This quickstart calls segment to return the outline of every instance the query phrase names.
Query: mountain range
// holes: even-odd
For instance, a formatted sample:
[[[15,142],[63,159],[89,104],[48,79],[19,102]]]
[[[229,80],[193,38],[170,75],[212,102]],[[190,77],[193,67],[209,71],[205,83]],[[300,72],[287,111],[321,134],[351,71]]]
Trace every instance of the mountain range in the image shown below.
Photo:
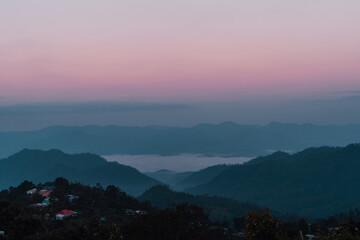
[[[293,124],[273,123],[266,125],[242,125],[231,122],[226,122],[219,124],[201,124],[191,127],[171,127],[157,126],[137,127],[115,126],[85,126],[81,127],[73,126],[54,126],[35,131],[19,132],[0,132],[0,157],[6,157],[25,148],[46,150],[55,149],[60,149],[68,153],[92,152],[101,155],[124,154],[132,154],[136,155],[143,154],[173,155],[186,153],[195,154],[252,157],[267,154],[279,150],[296,152],[309,147],[330,146],[345,146],[351,143],[360,142],[360,125],[350,125],[338,126],[334,125],[322,126],[307,124]]]
[[[169,189],[159,187],[147,192],[143,197],[159,206],[176,203],[181,199],[189,200],[195,203],[200,202],[205,207],[205,203],[211,205],[211,199],[226,198],[236,202],[248,202],[267,207],[277,212],[313,218],[324,217],[360,207],[360,144],[351,144],[345,147],[323,147],[309,148],[296,153],[276,152],[269,155],[255,158],[242,165],[217,165],[195,172],[176,173],[164,170],[146,175],[131,167],[114,162],[109,162],[96,154],[66,154],[58,150],[31,150],[25,149],[7,158],[0,160],[0,189],[5,189],[17,185],[26,180],[36,183],[50,181],[58,177],[64,177],[73,182],[78,182],[93,185],[99,183],[103,185],[115,185],[131,195],[139,196],[153,186],[165,183],[169,185]],[[184,193],[173,192],[173,190],[186,192]],[[156,180],[149,176],[154,176]]]

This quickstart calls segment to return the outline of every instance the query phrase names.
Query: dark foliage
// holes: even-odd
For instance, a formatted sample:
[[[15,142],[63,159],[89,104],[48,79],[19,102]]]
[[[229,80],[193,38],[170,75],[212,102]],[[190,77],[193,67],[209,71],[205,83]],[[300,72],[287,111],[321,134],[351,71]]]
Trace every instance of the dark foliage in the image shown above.
[[[138,216],[124,226],[124,235],[125,239],[134,240],[171,240],[175,239],[180,240],[189,240],[202,239],[206,240],[225,239],[224,233],[216,228],[212,227],[212,224],[209,220],[203,209],[193,205],[183,204],[178,206],[174,209],[156,210],[144,215]]]
[[[154,206],[162,208],[167,208],[184,203],[194,204],[207,210],[211,219],[215,221],[223,222],[224,221],[231,223],[234,218],[238,217],[243,216],[247,213],[252,210],[257,210],[261,208],[255,204],[247,203],[241,203],[234,200],[220,197],[200,196],[196,196],[180,192],[176,192],[171,190],[167,187],[162,185],[158,185],[151,188],[142,195],[138,197],[138,200],[143,201],[148,201]]]
[[[151,207],[148,203],[142,203],[123,192],[117,187],[111,185],[104,188],[99,184],[93,187],[70,182],[63,178],[59,178],[52,182],[35,185],[31,182],[25,181],[17,187],[13,187],[0,193],[0,213],[0,239],[15,240],[116,240],[124,239],[129,240],[229,240],[241,239],[248,240],[254,239],[259,240],[299,240],[306,234],[313,234],[324,240],[341,240],[360,239],[359,210],[340,213],[335,216],[313,221],[311,225],[304,219],[294,222],[286,222],[274,218],[267,209],[251,211],[245,215],[234,219],[234,230],[229,229],[229,223],[214,223],[209,219],[207,211],[193,204],[180,204],[171,208],[159,209]],[[52,189],[50,195],[51,205],[40,207],[28,206],[44,199],[38,193],[30,194],[25,193],[32,188],[41,189]],[[55,214],[65,208],[76,210],[78,214],[59,220],[55,220]],[[69,195],[76,196],[70,202]],[[184,197],[188,197],[185,193]]]
[[[207,240],[216,239],[234,239],[230,232],[224,232],[223,228],[219,227],[210,221],[203,209],[194,205],[182,204],[175,208],[159,209],[152,208],[149,203],[142,203],[124,193],[117,187],[111,185],[104,188],[99,184],[93,187],[70,182],[63,178],[58,178],[53,182],[35,185],[27,180],[18,186],[1,192],[0,211],[0,239],[19,240],[69,240],[73,239],[82,240],[153,239],[191,239]],[[39,189],[51,189],[49,206],[35,206],[31,205],[45,199],[37,193],[27,194],[27,191],[34,188]],[[76,215],[66,217],[62,220],[55,220],[55,214],[64,209],[70,209],[76,211]],[[70,201],[70,195],[74,198]]]

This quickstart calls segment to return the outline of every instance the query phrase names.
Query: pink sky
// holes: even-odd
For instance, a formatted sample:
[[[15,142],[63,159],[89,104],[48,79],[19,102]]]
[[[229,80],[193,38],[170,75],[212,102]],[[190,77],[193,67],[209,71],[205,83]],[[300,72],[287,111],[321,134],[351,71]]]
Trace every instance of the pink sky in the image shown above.
[[[243,0],[152,0],[103,0],[51,1],[39,0],[23,1],[3,0],[0,7],[0,102],[11,103],[54,101],[116,100],[125,101],[225,101],[256,97],[281,96],[285,97],[324,94],[336,91],[360,90],[360,0],[316,0],[291,1],[287,0]]]

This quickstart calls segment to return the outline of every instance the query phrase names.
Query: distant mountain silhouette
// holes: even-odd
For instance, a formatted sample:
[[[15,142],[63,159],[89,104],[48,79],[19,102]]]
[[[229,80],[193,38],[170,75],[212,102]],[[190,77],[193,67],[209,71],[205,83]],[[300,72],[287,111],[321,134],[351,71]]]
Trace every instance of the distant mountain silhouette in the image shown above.
[[[190,176],[194,172],[175,172],[164,169],[162,170],[161,170],[153,172],[149,172],[145,173],[146,175],[155,179],[159,181],[168,185],[172,186],[181,181],[185,179]]]
[[[223,171],[231,167],[230,165],[215,165],[217,166],[212,166],[193,173],[181,181],[178,182],[172,186],[174,189],[179,190],[183,190],[191,187],[209,182],[212,179],[218,175]]]
[[[91,152],[102,155],[119,154],[149,154],[172,155],[184,153],[229,155],[246,156],[251,157],[270,153],[271,151],[282,150],[298,151],[308,147],[316,147],[325,145],[332,146],[344,146],[351,143],[360,142],[360,125],[330,126],[320,126],[308,124],[297,125],[293,124],[272,123],[264,126],[256,125],[241,125],[231,122],[227,122],[220,124],[202,124],[187,128],[173,127],[138,127],[108,126],[104,127],[96,126],[72,127],[59,126],[46,128],[38,131],[20,132],[0,132],[0,157],[6,157],[25,148],[48,150],[53,149],[60,149],[69,153]]]
[[[241,203],[237,201],[230,199],[220,197],[198,196],[193,195],[180,192],[176,192],[171,190],[167,187],[162,185],[158,185],[151,188],[140,196],[138,198],[139,201],[148,201],[154,206],[162,208],[171,207],[183,203],[188,203],[197,205],[206,209],[210,212],[210,216],[213,220],[218,221],[225,221],[232,222],[234,217],[242,217],[247,213],[252,210],[257,210],[262,209],[255,204],[249,203]]]
[[[99,183],[104,186],[109,185],[116,185],[126,192],[133,195],[139,195],[150,187],[159,183],[159,182],[141,173],[137,170],[131,167],[112,162],[108,162],[99,156],[92,154],[79,154],[69,155],[57,150],[42,151],[38,150],[31,150],[25,149],[7,158],[0,161],[0,189],[5,189],[19,184],[25,180],[32,181],[36,183],[49,181],[59,177],[63,177],[73,181],[91,185]]]
[[[214,195],[232,198],[241,201],[247,201],[256,203],[260,205],[266,206],[284,213],[295,213],[302,216],[319,217],[326,216],[349,209],[360,208],[360,144],[352,144],[345,147],[328,147],[310,148],[300,152],[293,154],[282,153],[278,152],[265,157],[261,157],[242,165],[235,165],[223,171],[218,175],[206,183],[186,190],[193,194],[205,194]]]

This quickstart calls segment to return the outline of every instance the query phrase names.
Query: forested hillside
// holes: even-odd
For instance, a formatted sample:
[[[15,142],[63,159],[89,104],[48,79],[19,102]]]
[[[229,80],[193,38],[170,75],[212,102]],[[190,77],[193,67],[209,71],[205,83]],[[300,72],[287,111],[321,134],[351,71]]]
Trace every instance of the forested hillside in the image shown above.
[[[352,144],[345,147],[330,147],[310,148],[294,154],[280,153],[275,153],[271,155],[259,158],[242,165],[235,165],[224,171],[207,183],[188,189],[187,191],[194,194],[205,194],[214,195],[232,198],[241,201],[248,201],[272,208],[281,212],[294,213],[304,216],[323,217],[339,212],[360,207],[360,174],[360,144]]]
[[[49,181],[57,177],[64,177],[72,181],[92,185],[99,183],[105,186],[110,185],[115,185],[119,187],[129,194],[134,195],[139,195],[150,187],[159,183],[159,182],[141,173],[134,168],[113,162],[109,162],[97,155],[93,154],[66,154],[58,150],[52,150],[46,151],[25,149],[7,158],[0,161],[0,189],[3,189],[20,184],[24,180],[32,181],[36,183]]]
[[[138,200],[143,202],[148,201],[154,206],[163,208],[172,207],[179,204],[188,203],[196,205],[203,208],[208,212],[211,219],[215,221],[226,221],[230,223],[232,222],[234,218],[245,215],[249,212],[253,210],[260,210],[261,208],[255,204],[247,203],[241,203],[234,200],[219,197],[201,196],[196,196],[180,192],[176,192],[171,190],[167,187],[162,185],[158,185],[151,188],[140,196],[139,195]]]

